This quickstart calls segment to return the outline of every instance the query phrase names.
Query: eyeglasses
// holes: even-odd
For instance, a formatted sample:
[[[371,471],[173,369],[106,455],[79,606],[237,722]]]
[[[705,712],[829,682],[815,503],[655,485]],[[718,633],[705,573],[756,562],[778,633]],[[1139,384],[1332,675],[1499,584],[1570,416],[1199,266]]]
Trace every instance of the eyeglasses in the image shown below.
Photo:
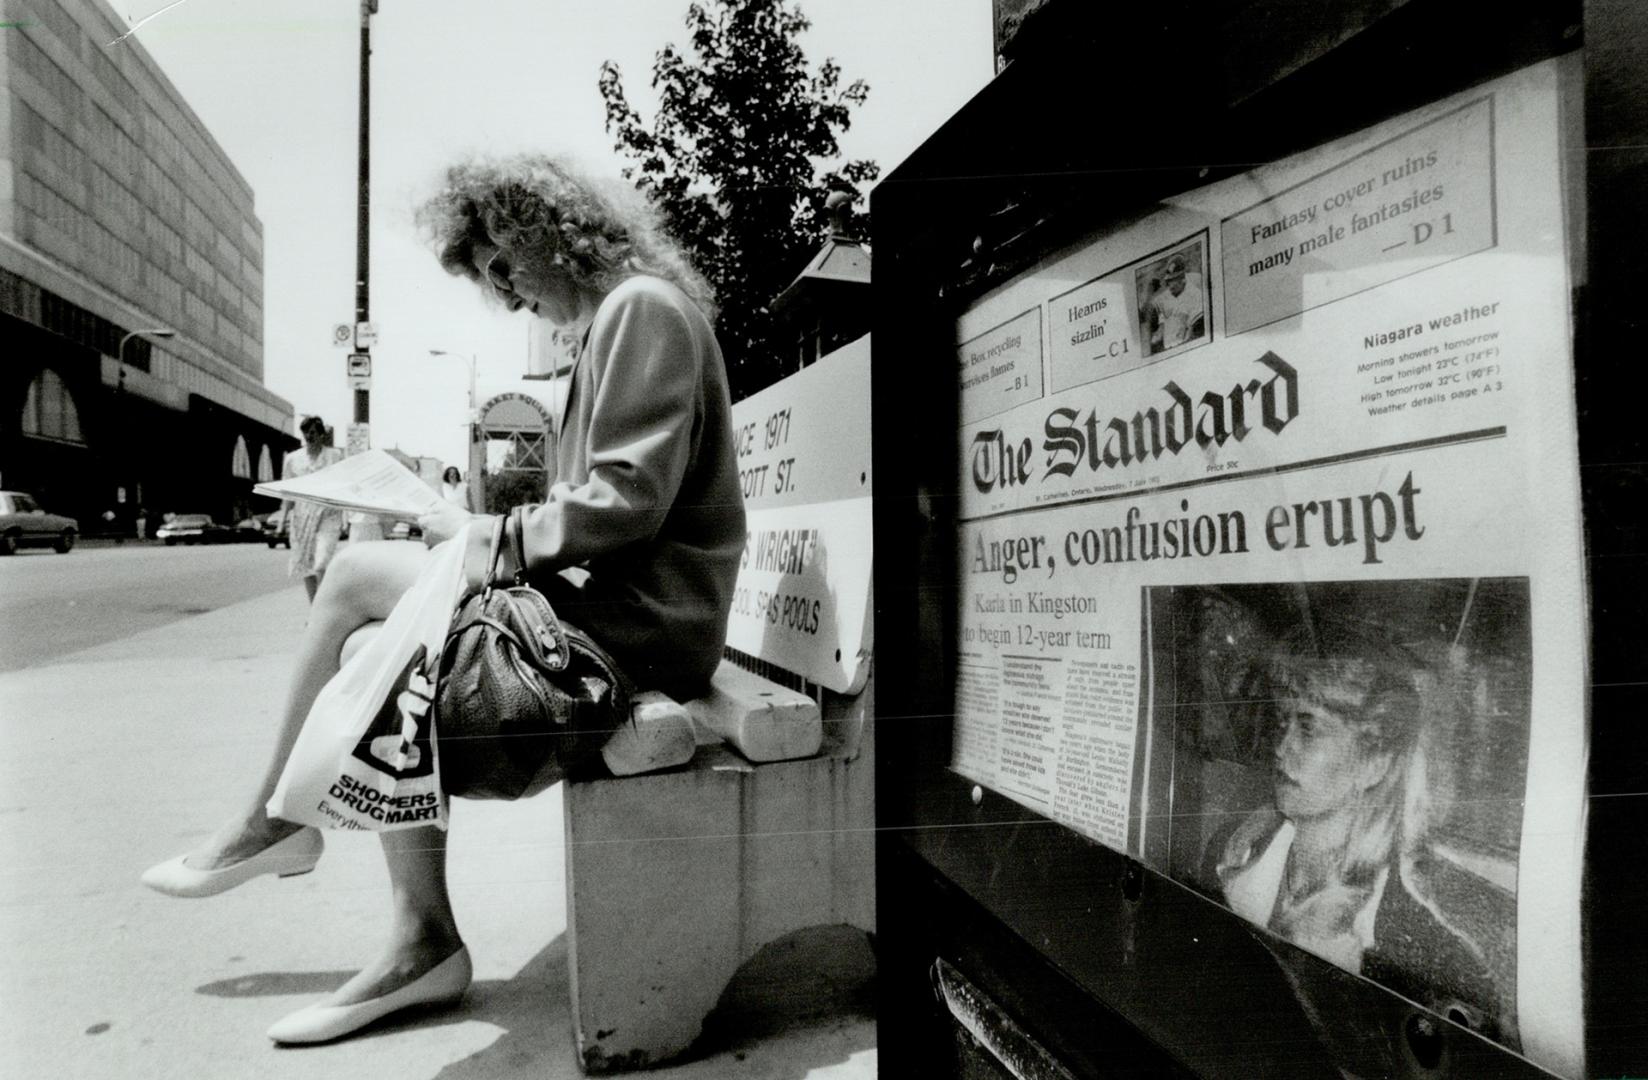
[[[507,302],[510,297],[515,295],[510,277],[511,269],[505,261],[496,273],[493,268],[502,251],[496,249],[484,265],[482,275],[500,301]]]

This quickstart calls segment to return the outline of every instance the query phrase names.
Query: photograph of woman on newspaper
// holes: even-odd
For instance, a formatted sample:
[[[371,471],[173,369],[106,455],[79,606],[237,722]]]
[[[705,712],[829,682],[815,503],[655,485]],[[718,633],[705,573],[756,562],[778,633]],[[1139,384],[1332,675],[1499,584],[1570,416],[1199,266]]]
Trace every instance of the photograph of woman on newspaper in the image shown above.
[[[1502,652],[1506,642],[1479,643],[1475,654],[1431,615],[1453,590],[1438,582],[1364,583],[1354,592],[1297,607],[1303,587],[1236,586],[1228,590],[1180,589],[1177,650],[1191,671],[1181,670],[1179,722],[1192,721],[1193,781],[1175,790],[1176,814],[1183,816],[1182,797],[1201,802],[1203,823],[1194,882],[1258,927],[1346,970],[1355,972],[1502,1042],[1514,1033],[1513,965],[1515,857],[1492,799],[1455,811],[1467,781],[1460,763],[1487,723],[1500,725],[1525,755],[1525,714],[1505,703],[1516,696]]]

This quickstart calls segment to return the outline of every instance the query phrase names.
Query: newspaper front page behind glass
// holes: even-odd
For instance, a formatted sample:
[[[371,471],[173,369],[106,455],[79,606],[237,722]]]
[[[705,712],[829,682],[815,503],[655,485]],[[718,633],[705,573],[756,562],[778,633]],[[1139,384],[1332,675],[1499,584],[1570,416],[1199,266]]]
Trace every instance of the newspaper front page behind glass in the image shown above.
[[[1442,1012],[1564,1074],[1582,1071],[1579,905],[1585,770],[1585,646],[1565,202],[1559,136],[1564,64],[1554,60],[1310,151],[1166,201],[1150,217],[1063,254],[985,296],[958,323],[956,359],[961,401],[956,771],[1201,891],[1279,939]]]

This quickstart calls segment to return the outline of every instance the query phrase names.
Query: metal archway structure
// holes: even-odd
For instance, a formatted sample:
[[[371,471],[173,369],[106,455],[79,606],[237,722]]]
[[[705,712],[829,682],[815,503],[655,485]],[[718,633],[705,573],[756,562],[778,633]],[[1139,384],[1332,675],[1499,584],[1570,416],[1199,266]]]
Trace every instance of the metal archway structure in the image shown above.
[[[499,512],[516,503],[542,501],[547,486],[550,469],[550,433],[552,429],[550,413],[541,401],[527,394],[513,391],[495,395],[478,409],[478,442],[483,451],[482,462],[472,462],[472,478],[478,464],[485,463],[485,511]]]

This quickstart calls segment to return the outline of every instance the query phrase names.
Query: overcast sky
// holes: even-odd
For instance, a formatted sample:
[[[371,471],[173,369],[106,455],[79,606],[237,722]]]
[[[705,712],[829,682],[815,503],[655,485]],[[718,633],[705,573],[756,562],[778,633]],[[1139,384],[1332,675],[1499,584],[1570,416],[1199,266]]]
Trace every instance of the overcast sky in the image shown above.
[[[651,117],[650,66],[655,50],[669,41],[684,45],[686,0],[487,0],[462,4],[417,0],[383,0],[373,22],[371,312],[381,336],[374,353],[372,444],[462,463],[469,369],[461,361],[429,357],[431,348],[480,355],[480,398],[517,386],[526,356],[526,313],[508,316],[484,306],[468,283],[446,276],[418,242],[410,210],[447,162],[468,153],[558,148],[615,175],[622,164],[605,132],[597,79],[602,60],[620,63],[631,101]],[[141,40],[252,185],[264,231],[264,382],[303,413],[319,413],[342,434],[351,416],[344,376],[345,351],[330,344],[333,326],[353,319],[358,27],[356,0],[191,0],[161,12],[169,0],[114,0]],[[848,81],[863,77],[872,89],[843,142],[848,157],[873,157],[887,172],[988,81],[991,73],[990,0],[813,0],[800,6],[814,25],[801,41],[811,62],[834,56]]]

